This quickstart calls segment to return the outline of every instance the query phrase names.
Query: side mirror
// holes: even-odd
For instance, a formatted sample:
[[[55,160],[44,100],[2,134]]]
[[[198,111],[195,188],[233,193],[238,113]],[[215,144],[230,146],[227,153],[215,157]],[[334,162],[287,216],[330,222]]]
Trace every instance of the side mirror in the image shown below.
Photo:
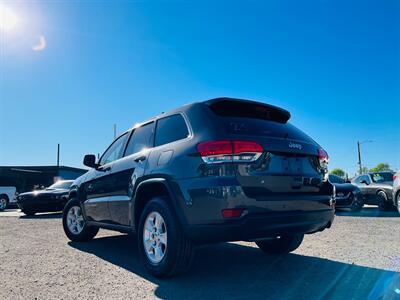
[[[361,180],[360,183],[368,185],[368,182],[365,180]]]
[[[92,154],[88,154],[84,156],[83,164],[86,166],[87,166],[91,168],[97,168],[98,166],[98,164],[96,162],[96,156]]]

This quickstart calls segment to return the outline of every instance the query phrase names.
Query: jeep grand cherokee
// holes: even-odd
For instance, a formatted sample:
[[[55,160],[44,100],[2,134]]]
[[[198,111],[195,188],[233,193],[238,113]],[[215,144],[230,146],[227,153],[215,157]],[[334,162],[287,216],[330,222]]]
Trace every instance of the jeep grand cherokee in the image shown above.
[[[236,241],[254,241],[262,251],[272,254],[282,254],[290,252],[299,247],[305,234],[321,231],[331,226],[334,216],[334,188],[327,179],[328,155],[314,140],[288,122],[291,113],[283,109],[259,102],[228,98],[218,98],[203,102],[190,104],[151,119],[128,130],[114,140],[97,162],[94,155],[86,155],[83,163],[93,169],[74,181],[69,195],[70,199],[63,212],[63,224],[66,235],[73,241],[88,241],[102,228],[137,234],[139,252],[148,271],[156,277],[170,276],[183,272],[189,268],[195,245],[215,242]]]

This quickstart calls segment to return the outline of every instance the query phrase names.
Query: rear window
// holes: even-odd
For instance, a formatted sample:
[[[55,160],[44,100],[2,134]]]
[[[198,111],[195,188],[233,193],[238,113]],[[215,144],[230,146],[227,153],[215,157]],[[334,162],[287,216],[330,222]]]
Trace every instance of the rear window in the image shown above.
[[[220,100],[222,101],[217,101],[208,105],[211,110],[216,114],[223,117],[233,117],[248,118],[273,121],[280,123],[286,123],[290,117],[290,113],[277,107],[266,104],[250,102],[234,100]]]
[[[310,143],[315,143],[310,137],[294,126],[288,123],[287,122],[290,117],[289,112],[280,109],[280,108],[260,103],[249,102],[234,100],[221,100],[207,105],[212,112],[216,115],[221,123],[221,126],[225,128],[228,134],[232,134],[252,136],[264,136],[280,138],[286,138],[304,141]]]
[[[294,126],[288,123],[284,124],[278,123],[272,121],[260,120],[256,119],[236,118],[220,118],[223,126],[229,134],[243,135],[254,136],[264,136],[268,137],[281,138],[304,141],[311,143],[315,142],[306,134]]]
[[[157,121],[155,141],[155,146],[157,146],[173,142],[179,140],[183,139],[189,136],[189,132],[185,120],[181,114],[175,114],[177,115],[172,115],[161,119]]]

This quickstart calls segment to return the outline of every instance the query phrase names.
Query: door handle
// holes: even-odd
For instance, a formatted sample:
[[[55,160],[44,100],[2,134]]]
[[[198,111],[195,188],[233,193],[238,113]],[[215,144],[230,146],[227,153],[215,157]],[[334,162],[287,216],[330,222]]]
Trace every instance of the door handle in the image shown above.
[[[144,156],[137,157],[139,158],[134,159],[135,162],[141,162],[145,160],[146,160],[146,156],[142,155]]]

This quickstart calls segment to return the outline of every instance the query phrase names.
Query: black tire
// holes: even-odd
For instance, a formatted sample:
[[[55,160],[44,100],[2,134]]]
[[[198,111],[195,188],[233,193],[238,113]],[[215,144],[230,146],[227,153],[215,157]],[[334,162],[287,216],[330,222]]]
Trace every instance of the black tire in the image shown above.
[[[21,211],[26,215],[29,216],[33,216],[37,213],[35,211],[25,210]]]
[[[301,244],[303,240],[304,236],[304,234],[295,234],[297,235],[287,236],[281,236],[280,238],[265,240],[257,241],[256,244],[261,250],[269,254],[286,254],[291,252],[297,249]]]
[[[88,241],[94,238],[98,232],[100,228],[93,226],[88,226],[86,222],[86,220],[84,220],[84,216],[82,214],[83,220],[83,226],[82,230],[78,233],[74,233],[69,229],[67,217],[69,212],[73,207],[77,208],[82,209],[80,203],[77,199],[73,198],[73,199],[69,200],[64,208],[63,213],[63,217],[62,219],[64,232],[71,241],[80,242]]]
[[[155,277],[162,278],[176,276],[185,272],[190,268],[193,256],[193,243],[186,237],[182,228],[173,210],[168,206],[168,199],[160,197],[155,197],[148,202],[142,211],[139,222],[137,238],[140,256],[148,272]],[[156,263],[152,262],[145,251],[144,238],[144,227],[147,217],[153,213],[158,213],[162,218],[165,224],[165,231],[167,234],[167,242],[164,255],[160,262]]]
[[[388,200],[387,194],[383,191],[379,191],[377,194],[378,208],[379,206],[380,211],[386,211],[390,210],[391,206]]]
[[[361,196],[354,195],[354,199],[352,204],[350,208],[351,211],[354,212],[359,212],[363,208],[364,204],[363,200]]]
[[[9,203],[9,200],[7,196],[2,196],[4,195],[0,196],[0,211],[4,211],[7,207]]]

